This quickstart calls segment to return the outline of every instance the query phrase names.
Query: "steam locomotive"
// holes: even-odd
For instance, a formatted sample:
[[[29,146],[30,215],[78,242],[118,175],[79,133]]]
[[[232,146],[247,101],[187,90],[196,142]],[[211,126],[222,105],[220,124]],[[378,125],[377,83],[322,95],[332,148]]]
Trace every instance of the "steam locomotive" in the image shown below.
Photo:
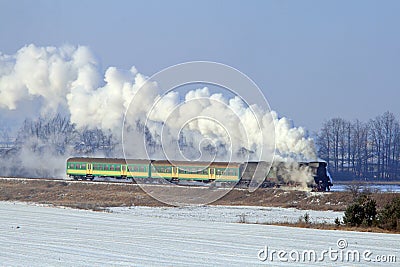
[[[272,167],[266,162],[247,162],[243,163],[235,162],[199,162],[181,161],[153,160],[123,159],[115,158],[97,158],[75,157],[67,159],[66,170],[67,176],[76,180],[92,180],[96,177],[110,177],[120,179],[131,179],[139,183],[156,183],[160,178],[174,183],[189,182],[214,183],[221,186],[234,185],[241,187],[253,186],[260,183],[262,187],[279,187],[283,185],[294,186],[305,183],[315,191],[329,191],[332,185],[332,181],[327,170],[327,164],[323,161],[290,163],[284,162],[273,163]],[[267,175],[265,175],[269,167],[271,167]]]

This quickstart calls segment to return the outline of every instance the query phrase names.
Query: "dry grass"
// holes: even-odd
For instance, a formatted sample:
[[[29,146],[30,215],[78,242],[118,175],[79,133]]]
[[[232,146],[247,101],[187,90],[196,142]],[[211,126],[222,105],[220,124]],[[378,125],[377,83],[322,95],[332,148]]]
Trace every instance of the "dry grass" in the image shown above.
[[[0,200],[7,201],[19,201],[64,206],[76,208],[97,210],[103,207],[124,206],[142,205],[151,206],[162,206],[163,204],[150,197],[137,186],[131,184],[117,185],[82,183],[58,182],[34,180],[24,181],[20,181],[0,180]]]
[[[72,182],[67,181],[21,180],[0,179],[0,201],[20,201],[71,207],[85,209],[100,210],[104,207],[127,206],[168,206],[156,200],[143,191],[138,185],[129,183],[119,184],[107,184]],[[215,205],[238,205],[278,207],[291,207],[301,209],[344,211],[347,205],[353,201],[352,193],[346,192],[316,193],[291,190],[287,191],[280,189],[261,189],[261,188],[252,193],[245,190],[234,189],[222,198],[213,203]],[[399,194],[393,193],[374,193],[370,195],[377,201],[378,210],[381,208]]]
[[[292,227],[307,228],[311,229],[330,230],[350,231],[363,232],[368,232],[383,233],[400,234],[400,231],[391,231],[379,228],[380,227],[351,227],[342,225],[338,226],[333,224],[317,223],[310,223],[300,222],[292,223],[284,222],[282,223],[272,223],[272,225],[285,226]]]

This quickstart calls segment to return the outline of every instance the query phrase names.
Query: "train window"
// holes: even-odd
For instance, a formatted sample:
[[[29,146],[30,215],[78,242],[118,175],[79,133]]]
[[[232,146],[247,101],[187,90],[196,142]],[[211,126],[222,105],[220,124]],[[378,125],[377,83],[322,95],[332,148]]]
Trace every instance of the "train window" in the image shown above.
[[[107,170],[109,170],[109,165],[105,165],[104,169]]]
[[[115,167],[114,169],[114,165],[111,165],[110,168],[111,171],[114,171]]]
[[[121,171],[121,166],[119,165],[116,166],[116,171]]]
[[[74,168],[74,164],[69,164],[69,169],[73,169]]]
[[[86,169],[86,164],[82,164],[81,167],[81,169]]]

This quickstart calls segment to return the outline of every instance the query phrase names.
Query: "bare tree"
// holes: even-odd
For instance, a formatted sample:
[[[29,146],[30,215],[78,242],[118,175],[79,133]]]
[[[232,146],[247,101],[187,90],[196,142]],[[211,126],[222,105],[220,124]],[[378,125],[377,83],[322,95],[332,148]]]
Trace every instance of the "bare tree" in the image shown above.
[[[355,176],[359,178],[367,176],[368,168],[367,163],[368,165],[368,126],[364,123],[358,120],[356,120],[351,126],[351,147],[350,151],[351,155],[351,160]]]
[[[336,176],[351,178],[352,177],[365,178],[394,179],[399,177],[400,159],[400,125],[393,113],[385,112],[384,114],[372,119],[366,124],[357,120],[352,123],[340,118],[334,118],[324,123],[320,131],[317,135],[317,145],[319,149],[320,157],[324,158],[330,163],[332,171]]]
[[[73,124],[71,124],[68,118],[57,114],[55,117],[41,118],[34,120],[25,120],[17,136],[16,142],[19,147],[25,146],[30,148],[34,152],[42,150],[45,148],[49,148],[59,155],[65,154],[68,146],[72,147],[77,140],[78,135]]]
[[[100,129],[90,129],[86,128],[80,132],[80,143],[75,147],[76,151],[80,154],[95,154],[99,152],[106,156],[110,156],[115,148],[115,144],[113,140],[113,135],[110,133],[106,133]]]

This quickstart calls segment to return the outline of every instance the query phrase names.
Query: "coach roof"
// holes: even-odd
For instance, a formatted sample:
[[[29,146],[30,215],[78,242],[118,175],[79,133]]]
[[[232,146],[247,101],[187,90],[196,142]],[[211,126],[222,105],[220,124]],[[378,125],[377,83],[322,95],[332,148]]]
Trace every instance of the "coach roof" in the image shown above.
[[[119,164],[149,164],[150,160],[136,159],[132,159],[112,158],[96,158],[78,157],[68,158],[67,162],[71,162],[88,163],[100,163]]]

